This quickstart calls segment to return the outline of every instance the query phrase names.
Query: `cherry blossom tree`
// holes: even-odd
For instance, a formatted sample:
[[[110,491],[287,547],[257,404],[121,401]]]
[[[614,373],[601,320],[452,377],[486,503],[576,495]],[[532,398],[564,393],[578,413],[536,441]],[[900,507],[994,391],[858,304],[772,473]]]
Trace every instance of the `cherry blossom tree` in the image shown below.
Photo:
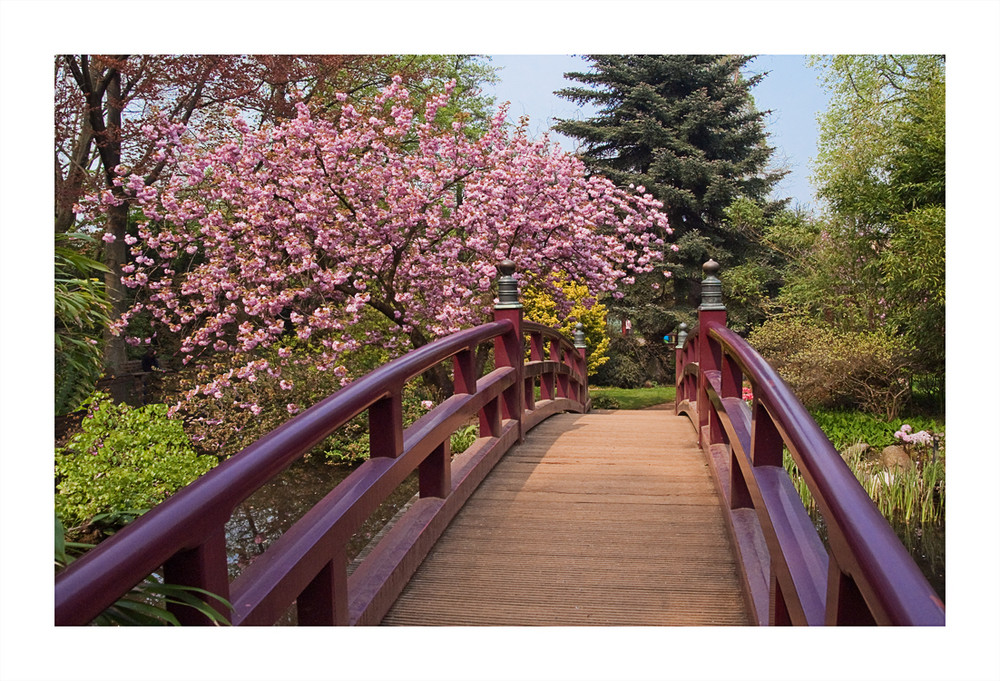
[[[407,82],[419,83],[458,71],[464,82],[484,74],[481,67],[468,64],[468,58],[401,55],[57,55],[55,62],[55,233],[71,232],[78,223],[77,204],[85,194],[106,191],[115,198],[103,217],[104,226],[116,239],[105,243],[101,260],[108,270],[104,285],[115,312],[125,311],[127,295],[120,285],[121,268],[129,259],[122,241],[129,221],[129,195],[113,182],[122,168],[142,177],[145,185],[154,185],[172,174],[171,157],[164,157],[143,129],[165,119],[200,132],[207,141],[226,134],[218,119],[227,106],[239,107],[257,126],[296,116],[295,101],[313,102],[319,107],[335,87],[347,92],[366,92],[385,86],[396,73]],[[112,338],[107,344],[105,362],[113,372],[125,361],[124,345]]]
[[[397,354],[486,319],[491,308],[497,261],[513,259],[523,283],[544,290],[568,309],[559,281],[584,279],[593,294],[607,293],[659,262],[660,235],[671,232],[660,203],[640,187],[631,194],[588,172],[576,158],[553,150],[545,140],[529,141],[523,126],[510,131],[502,108],[481,138],[464,134],[461,118],[441,126],[437,120],[450,92],[429,97],[419,116],[409,92],[397,76],[363,116],[345,94],[339,94],[340,110],[320,119],[301,101],[294,119],[259,128],[235,117],[232,138],[209,148],[187,140],[184,126],[165,118],[144,130],[162,160],[177,164],[170,180],[153,187],[135,173],[116,178],[116,185],[139,205],[144,215],[136,237],[122,236],[135,261],[124,267],[123,285],[137,290],[137,304],[111,327],[134,345],[152,340],[128,335],[130,318],[148,316],[155,333],[177,335],[183,363],[198,362],[216,353],[232,353],[232,369],[190,392],[219,397],[236,380],[254,380],[261,371],[280,377],[282,362],[292,361],[288,332],[316,346],[315,368],[348,381],[344,357],[364,344],[379,344]],[[275,346],[281,361],[269,363],[253,353]],[[94,201],[112,206],[121,199],[107,191]]]

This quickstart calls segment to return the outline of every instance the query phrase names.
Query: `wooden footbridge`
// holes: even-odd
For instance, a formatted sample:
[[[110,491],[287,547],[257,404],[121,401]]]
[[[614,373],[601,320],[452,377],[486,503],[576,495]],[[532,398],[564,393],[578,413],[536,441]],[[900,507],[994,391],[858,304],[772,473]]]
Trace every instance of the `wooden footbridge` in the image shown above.
[[[726,325],[716,263],[707,263],[697,333],[679,335],[676,411],[591,413],[582,331],[571,342],[556,331],[522,319],[511,263],[503,263],[494,321],[436,341],[383,366],[287,422],[143,516],[60,573],[55,584],[56,625],[86,625],[146,576],[162,568],[166,582],[200,587],[229,601],[234,625],[272,625],[294,603],[299,625],[590,625],[945,624],[942,603],[833,447],[770,366]],[[367,410],[372,455],[231,582],[227,570],[224,526],[238,504],[348,420]],[[355,564],[348,563],[346,545],[365,519],[414,471],[419,471],[419,495]],[[455,394],[404,430],[401,405],[404,384],[444,361],[452,364]],[[821,540],[781,463],[786,448],[805,478],[824,518],[828,539]],[[450,434],[478,415],[480,437],[466,452],[451,456]],[[492,343],[496,369],[481,377],[475,372],[476,349]],[[181,605],[174,613],[184,624],[205,624],[202,614]],[[752,408],[740,398],[744,379],[754,388]]]

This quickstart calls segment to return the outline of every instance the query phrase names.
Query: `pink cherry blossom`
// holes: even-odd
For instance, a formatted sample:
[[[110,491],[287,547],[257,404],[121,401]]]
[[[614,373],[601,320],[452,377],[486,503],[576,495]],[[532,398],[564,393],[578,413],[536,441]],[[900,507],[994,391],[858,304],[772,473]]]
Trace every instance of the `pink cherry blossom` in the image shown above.
[[[235,117],[216,146],[196,144],[183,136],[183,127],[165,120],[143,130],[177,169],[168,181],[151,186],[130,178],[124,190],[143,212],[133,253],[134,269],[124,271],[123,284],[138,291],[135,306],[111,327],[122,334],[133,316],[145,314],[156,332],[180,334],[181,360],[186,364],[212,353],[233,352],[242,358],[233,379],[251,381],[261,371],[280,378],[281,367],[248,361],[249,354],[277,344],[280,359],[289,359],[285,325],[291,323],[297,338],[319,348],[316,368],[348,381],[342,358],[366,345],[381,345],[397,356],[416,345],[487,320],[491,314],[497,261],[514,260],[520,287],[546,291],[567,311],[569,306],[555,280],[583,280],[593,294],[620,295],[616,287],[661,264],[663,241],[671,232],[661,203],[639,187],[631,193],[588,171],[578,159],[506,126],[506,110],[502,107],[479,139],[431,123],[456,85],[428,98],[424,111],[417,111],[401,81],[394,81],[377,98],[378,107],[360,116],[344,94],[335,96],[340,108],[325,119],[300,102],[295,119],[256,129]],[[388,324],[364,323],[374,314],[384,316]]]

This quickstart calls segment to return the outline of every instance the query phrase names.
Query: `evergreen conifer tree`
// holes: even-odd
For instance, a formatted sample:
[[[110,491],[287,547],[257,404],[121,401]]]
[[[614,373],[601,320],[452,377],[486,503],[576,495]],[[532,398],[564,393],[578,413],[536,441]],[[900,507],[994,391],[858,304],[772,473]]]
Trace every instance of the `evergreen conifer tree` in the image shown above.
[[[554,129],[583,143],[578,153],[592,171],[607,176],[619,185],[641,186],[664,203],[679,251],[668,258],[669,280],[659,270],[639,278],[622,299],[609,304],[610,312],[629,319],[646,339],[658,339],[673,330],[679,321],[690,321],[698,301],[702,264],[711,256],[725,267],[734,266],[749,256],[747,238],[727,226],[724,210],[741,196],[763,205],[767,213],[777,212],[783,202],[768,204],[767,195],[784,173],[769,168],[773,149],[767,145],[763,112],[757,111],[750,91],[764,75],[746,77],[740,70],[752,57],[709,55],[590,55],[591,71],[566,73],[566,77],[584,85],[560,90],[556,94],[578,104],[596,104],[599,113],[587,120],[563,120]]]

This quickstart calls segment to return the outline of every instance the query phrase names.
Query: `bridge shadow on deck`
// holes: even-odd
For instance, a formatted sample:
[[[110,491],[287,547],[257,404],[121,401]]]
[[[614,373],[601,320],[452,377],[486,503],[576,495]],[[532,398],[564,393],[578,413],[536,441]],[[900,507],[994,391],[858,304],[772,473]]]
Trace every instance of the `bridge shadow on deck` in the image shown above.
[[[733,552],[725,527],[719,498],[690,421],[662,411],[618,411],[607,414],[558,414],[533,429],[523,443],[510,451],[484,480],[436,544],[382,622],[389,625],[749,625]]]

